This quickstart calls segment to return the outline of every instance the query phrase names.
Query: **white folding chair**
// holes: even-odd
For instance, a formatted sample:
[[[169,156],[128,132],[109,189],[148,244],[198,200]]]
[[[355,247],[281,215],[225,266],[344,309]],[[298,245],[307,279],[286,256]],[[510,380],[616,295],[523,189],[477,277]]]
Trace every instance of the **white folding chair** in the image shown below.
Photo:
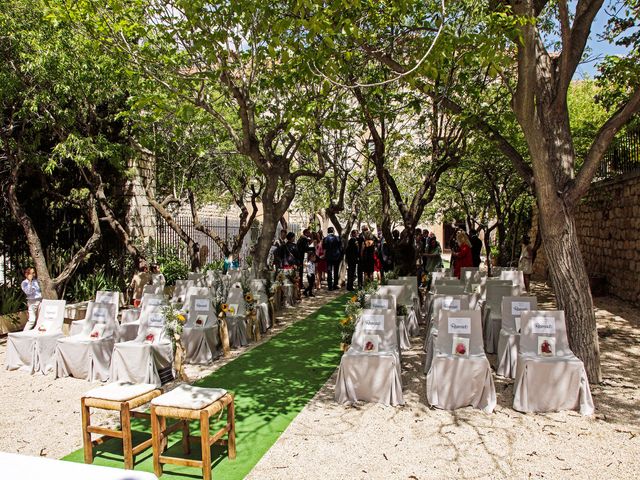
[[[56,347],[56,378],[69,376],[90,381],[108,381],[111,358],[118,326],[116,316],[117,305],[110,303],[100,303],[91,301],[88,305],[86,321],[83,326],[83,330],[78,334],[58,339]]]
[[[397,330],[394,310],[388,309],[364,309],[356,324],[356,329],[353,335],[351,346],[342,357],[336,382],[335,399],[338,403],[343,403],[360,401],[381,403],[387,405],[403,405],[404,401],[402,390],[400,358],[397,340]]]
[[[462,310],[457,312],[443,311],[439,317],[438,335],[434,357],[426,378],[426,393],[429,404],[450,411],[470,405],[491,414],[496,405],[496,394],[490,366],[483,349],[482,338],[481,313],[477,310]]]
[[[585,369],[582,361],[576,357],[569,347],[566,331],[564,311],[536,311],[523,312],[521,319],[522,330],[514,386],[514,394],[513,409],[523,412],[543,412],[579,409],[581,414],[590,416],[594,411],[594,406]]]
[[[217,314],[217,313],[209,295],[192,295],[190,298],[190,303],[186,321],[182,334],[182,341],[186,351],[186,355],[185,362],[193,364],[208,364],[221,355]]]
[[[172,371],[173,357],[173,349],[171,341],[164,334],[165,321],[164,306],[157,305],[144,307],[140,316],[140,325],[136,339],[129,341],[119,342],[114,345],[110,373],[110,382],[123,381],[161,385],[164,373]],[[167,375],[167,380],[172,379],[173,375]]]
[[[521,317],[524,312],[533,310],[537,310],[537,298],[533,296],[514,296],[512,297],[503,297],[502,304],[502,320],[498,343],[497,356],[497,364],[496,373],[501,376],[511,378],[515,378],[519,340],[521,328]]]
[[[55,368],[55,350],[57,340],[63,337],[62,329],[64,321],[64,315],[66,302],[62,300],[53,300],[43,299],[40,305],[36,325],[32,330],[10,333],[8,335],[6,357],[6,369],[11,370],[19,369],[30,373],[39,372],[45,374]]]

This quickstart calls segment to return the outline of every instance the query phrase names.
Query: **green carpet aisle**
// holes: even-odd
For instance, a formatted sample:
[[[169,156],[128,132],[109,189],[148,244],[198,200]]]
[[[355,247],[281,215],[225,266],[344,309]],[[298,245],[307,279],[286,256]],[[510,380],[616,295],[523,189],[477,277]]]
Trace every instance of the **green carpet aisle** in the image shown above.
[[[241,479],[245,477],[302,409],[327,380],[339,363],[341,355],[339,349],[339,319],[343,317],[346,296],[340,296],[325,305],[311,315],[291,326],[265,343],[242,355],[217,371],[195,383],[199,386],[224,388],[235,393],[236,414],[237,458],[230,462],[226,456],[226,447],[214,446],[212,456],[214,464],[213,477],[219,479]],[[110,440],[94,449],[94,464],[99,465],[122,467],[121,440]],[[199,469],[165,464],[162,479],[189,479],[202,478]],[[136,456],[135,470],[153,471],[150,449]],[[182,456],[179,433],[174,433],[169,440],[170,451]],[[63,458],[68,461],[83,462],[83,451],[79,450]],[[136,420],[132,429],[149,432],[148,422]],[[192,444],[192,458],[200,458],[199,448]],[[212,423],[212,430],[217,430],[222,422]]]

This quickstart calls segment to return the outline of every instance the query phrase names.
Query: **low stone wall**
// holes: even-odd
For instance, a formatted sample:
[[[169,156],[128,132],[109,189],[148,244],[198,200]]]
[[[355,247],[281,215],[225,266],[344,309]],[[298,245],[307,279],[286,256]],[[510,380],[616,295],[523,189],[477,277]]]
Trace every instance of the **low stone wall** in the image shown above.
[[[576,210],[576,223],[579,234],[580,247],[589,275],[593,277],[604,277],[609,294],[640,305],[640,172],[633,172],[611,180],[594,183],[589,191]]]

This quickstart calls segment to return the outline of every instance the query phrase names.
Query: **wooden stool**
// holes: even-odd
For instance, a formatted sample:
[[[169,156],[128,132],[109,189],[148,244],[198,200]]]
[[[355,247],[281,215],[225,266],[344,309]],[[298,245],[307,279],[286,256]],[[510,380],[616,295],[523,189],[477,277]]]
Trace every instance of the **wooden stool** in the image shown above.
[[[228,446],[228,457],[234,460],[236,456],[235,435],[234,400],[233,395],[221,389],[195,387],[190,385],[182,385],[173,390],[152,400],[151,405],[151,419],[153,446],[153,456],[154,472],[159,478],[162,474],[162,467],[163,463],[202,468],[203,480],[211,480],[212,476],[211,457],[210,446],[216,443]],[[161,455],[166,447],[168,433],[179,428],[182,430],[182,447],[185,454],[190,452],[189,439],[199,441],[201,445],[202,461]],[[210,426],[209,422],[211,417],[221,412],[226,406],[227,412],[227,424],[211,437],[209,430]],[[200,437],[189,435],[189,420],[200,420]],[[180,420],[168,429],[166,427],[166,417]],[[221,439],[228,433],[228,441]]]
[[[135,384],[128,382],[115,382],[89,391],[81,397],[82,426],[84,455],[85,463],[89,464],[93,463],[93,446],[103,443],[103,437],[93,442],[90,437],[92,433],[100,434],[107,437],[121,438],[123,442],[123,453],[125,469],[133,469],[133,456],[148,448],[153,444],[151,438],[135,446],[132,445],[132,436],[130,420],[132,416],[139,418],[151,418],[148,413],[131,411],[161,395],[162,391],[154,385],[148,384]],[[120,411],[121,430],[114,430],[103,427],[91,426],[90,422],[91,408]]]

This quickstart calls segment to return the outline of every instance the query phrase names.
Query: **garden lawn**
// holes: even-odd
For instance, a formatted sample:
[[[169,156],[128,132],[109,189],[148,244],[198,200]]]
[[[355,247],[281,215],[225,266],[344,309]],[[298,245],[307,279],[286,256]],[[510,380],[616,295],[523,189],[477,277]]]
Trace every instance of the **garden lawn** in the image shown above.
[[[324,384],[339,364],[341,355],[340,348],[339,319],[343,317],[346,296],[341,296],[328,303],[306,318],[297,322],[265,343],[247,352],[210,375],[196,382],[196,386],[225,388],[235,394],[237,451],[237,457],[234,461],[227,458],[226,447],[212,446],[213,478],[243,479],[274,443],[289,424]],[[122,442],[118,439],[111,439],[94,448],[94,464],[122,468]],[[162,479],[189,479],[201,477],[200,469],[165,464]],[[153,471],[152,450],[148,449],[136,456],[135,470]],[[132,419],[135,444],[150,431],[147,420]],[[180,444],[181,433],[177,432],[169,437],[169,455],[183,456]],[[63,458],[68,461],[83,462],[83,450],[78,450]],[[200,459],[200,446],[192,443],[191,454],[187,457]],[[217,431],[225,422],[226,414],[217,422],[212,422],[212,431]],[[191,429],[193,434],[198,428],[193,424]]]

